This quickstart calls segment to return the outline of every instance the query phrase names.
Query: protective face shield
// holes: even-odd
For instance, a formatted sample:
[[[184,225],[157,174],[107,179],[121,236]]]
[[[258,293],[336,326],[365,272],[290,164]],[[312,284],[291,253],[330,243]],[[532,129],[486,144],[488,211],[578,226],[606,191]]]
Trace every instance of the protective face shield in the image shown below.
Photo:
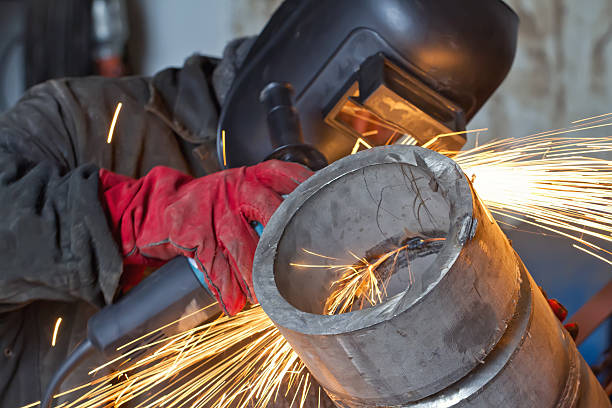
[[[460,107],[425,85],[380,53],[366,59],[357,72],[346,84],[325,113],[324,122],[356,140],[352,153],[358,150],[361,146],[375,146],[397,144],[417,145],[426,147],[434,145],[449,150],[460,149],[465,141],[464,136],[455,133],[465,129],[465,115]]]
[[[218,131],[218,156],[224,167],[251,165],[271,157],[297,161],[318,168],[365,147],[397,143],[412,144],[443,150],[459,150],[465,142],[465,134],[459,134],[505,77],[512,63],[516,48],[518,17],[502,0],[436,0],[338,0],[332,1],[288,0],[279,7],[252,47],[228,94],[221,113]]]

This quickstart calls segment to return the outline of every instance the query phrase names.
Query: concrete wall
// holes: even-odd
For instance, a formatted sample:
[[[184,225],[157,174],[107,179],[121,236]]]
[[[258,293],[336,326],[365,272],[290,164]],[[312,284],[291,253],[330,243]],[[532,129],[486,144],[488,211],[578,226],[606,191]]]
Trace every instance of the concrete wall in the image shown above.
[[[150,75],[165,67],[181,65],[185,58],[195,52],[207,55],[220,56],[226,43],[235,37],[258,34],[280,1],[278,0],[128,0],[130,16],[131,34],[129,50],[134,71],[146,75]]]
[[[608,0],[508,0],[507,3],[520,15],[519,43],[515,62],[506,80],[470,124],[471,128],[489,127],[490,131],[478,137],[481,141],[494,137],[521,136],[549,129],[563,127],[571,121],[612,111],[612,1]]]

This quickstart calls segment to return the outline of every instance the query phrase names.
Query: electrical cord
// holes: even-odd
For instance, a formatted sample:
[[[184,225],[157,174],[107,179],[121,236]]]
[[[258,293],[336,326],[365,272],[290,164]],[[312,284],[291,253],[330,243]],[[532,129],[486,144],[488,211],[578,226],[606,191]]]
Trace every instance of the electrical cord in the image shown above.
[[[51,408],[54,396],[67,376],[74,370],[74,368],[89,356],[95,352],[95,348],[89,339],[85,339],[67,358],[55,373],[46,389],[44,397],[41,402],[40,408]]]

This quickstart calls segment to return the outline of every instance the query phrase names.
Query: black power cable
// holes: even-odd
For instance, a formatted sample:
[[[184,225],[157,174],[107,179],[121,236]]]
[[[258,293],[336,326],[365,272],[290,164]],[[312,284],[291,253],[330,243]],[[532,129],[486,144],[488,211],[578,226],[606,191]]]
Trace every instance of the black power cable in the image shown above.
[[[47,387],[45,394],[40,406],[42,408],[51,408],[54,396],[57,392],[65,379],[72,371],[76,367],[84,360],[96,351],[92,343],[89,339],[84,339],[63,363],[55,373]]]
[[[185,257],[178,257],[169,262],[146,278],[114,304],[108,305],[89,319],[87,327],[87,337],[63,363],[59,368],[48,385],[41,403],[41,408],[50,408],[55,394],[67,376],[81,363],[94,352],[110,361],[128,350],[120,351],[122,346],[135,339],[141,339],[135,343],[131,343],[130,351],[154,339],[148,335],[154,332],[161,337],[173,335],[218,315],[221,311],[214,298],[207,288],[204,276],[198,269],[196,272]],[[181,325],[172,324],[184,316],[189,309],[190,319]],[[129,355],[134,362],[146,353]],[[158,331],[161,326],[164,330]]]

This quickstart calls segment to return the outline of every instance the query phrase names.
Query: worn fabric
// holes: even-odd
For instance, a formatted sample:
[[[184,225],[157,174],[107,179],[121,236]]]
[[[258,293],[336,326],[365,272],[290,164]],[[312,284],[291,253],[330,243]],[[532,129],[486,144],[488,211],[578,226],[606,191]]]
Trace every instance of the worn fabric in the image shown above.
[[[120,282],[132,284],[132,274],[126,274],[119,245],[114,240],[100,200],[99,168],[133,178],[141,178],[156,166],[166,166],[197,178],[220,170],[216,154],[216,128],[219,112],[219,100],[224,98],[250,45],[239,41],[228,48],[225,63],[199,56],[190,57],[181,68],[166,69],[151,77],[101,78],[97,77],[54,80],[34,87],[9,111],[0,116],[0,242],[0,407],[18,407],[38,400],[56,369],[85,336],[87,319],[103,306],[110,303],[120,295]],[[93,357],[81,365],[64,383],[62,391],[83,384],[89,370],[104,362]],[[111,143],[106,143],[110,123],[119,101],[122,105]],[[326,395],[312,395],[310,405],[333,406]],[[58,330],[55,348],[50,346],[57,317],[64,318]],[[293,400],[280,397],[272,406],[288,407]],[[72,400],[70,395],[59,400]]]
[[[112,302],[117,295],[122,268],[122,257],[111,231],[99,198],[98,170],[102,167],[133,178],[142,177],[156,166],[166,166],[197,177],[220,168],[213,150],[218,106],[210,83],[216,60],[195,56],[187,60],[183,69],[167,69],[150,78],[132,77],[119,79],[91,78],[54,80],[35,87],[28,91],[15,107],[0,117],[0,297],[0,406],[15,407],[37,400],[58,365],[84,336],[87,319],[100,307]],[[106,143],[109,126],[118,102],[122,105],[111,143]],[[55,347],[50,347],[51,338],[57,317],[63,317]],[[80,383],[86,376],[81,372],[69,378],[64,388]]]
[[[193,55],[182,68],[164,70],[152,77],[60,79],[44,83],[29,90],[13,109],[0,116],[0,238],[0,407],[17,407],[39,400],[56,369],[85,336],[87,319],[118,296],[120,282],[124,280],[120,248],[113,238],[111,228],[101,204],[98,174],[100,167],[133,178],[141,178],[156,166],[166,166],[195,177],[218,171],[220,167],[216,157],[215,134],[219,108],[215,92],[223,93],[232,77],[220,75],[220,83],[214,84],[211,79],[218,61]],[[87,372],[105,361],[93,358],[81,365],[64,383],[62,391],[80,385],[88,378]],[[106,143],[110,123],[118,102],[122,104],[111,143]],[[312,394],[309,405],[334,406],[325,395]],[[58,330],[55,348],[50,346],[57,317],[64,318]],[[293,399],[281,397],[270,406],[289,407]],[[71,401],[71,394],[59,399]]]
[[[313,172],[299,164],[271,160],[253,166],[225,170],[200,178],[195,178],[170,168],[161,166],[155,168],[142,178],[134,179],[102,169],[100,173],[103,201],[107,209],[113,232],[119,241],[125,264],[158,265],[180,255],[195,258],[211,291],[227,314],[233,315],[242,310],[248,300],[252,303],[256,302],[252,279],[253,260],[258,238],[251,223],[256,222],[265,226],[278,206],[282,203],[282,196],[291,192]]]
[[[224,50],[223,57],[214,71],[213,76],[213,82],[215,94],[221,105],[223,105],[233,82],[239,70],[253,46],[257,38],[256,36],[236,38],[228,44]]]

